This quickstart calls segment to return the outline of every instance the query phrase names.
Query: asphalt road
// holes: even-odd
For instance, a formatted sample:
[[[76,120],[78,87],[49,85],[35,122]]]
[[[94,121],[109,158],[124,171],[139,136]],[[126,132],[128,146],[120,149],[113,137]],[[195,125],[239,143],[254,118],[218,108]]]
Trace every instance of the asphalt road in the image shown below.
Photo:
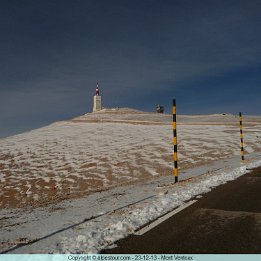
[[[232,254],[242,254],[261,253],[261,167],[235,180],[227,183],[216,188],[202,197],[199,201],[165,221],[142,236],[132,235],[127,238],[117,242],[118,247],[103,251],[103,253],[155,253],[159,254],[164,253],[169,254],[174,253],[201,254],[223,254],[227,253]]]

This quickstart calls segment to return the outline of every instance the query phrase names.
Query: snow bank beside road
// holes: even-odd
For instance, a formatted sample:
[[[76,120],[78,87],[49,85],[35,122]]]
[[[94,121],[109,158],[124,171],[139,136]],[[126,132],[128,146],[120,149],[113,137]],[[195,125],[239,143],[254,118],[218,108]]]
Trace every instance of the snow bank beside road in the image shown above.
[[[226,172],[209,175],[194,182],[192,181],[185,184],[181,184],[175,185],[171,192],[165,195],[158,196],[148,201],[138,204],[136,209],[126,209],[124,213],[115,214],[113,218],[101,220],[99,225],[91,224],[85,224],[81,226],[81,233],[69,238],[63,237],[58,249],[56,250],[63,252],[85,253],[87,252],[96,253],[110,245],[116,241],[132,233],[140,227],[162,215],[183,204],[187,201],[198,195],[211,191],[211,188],[215,187],[237,178],[247,172],[247,168],[253,168],[261,165],[261,160],[256,162],[237,168],[227,173]],[[89,231],[91,227],[92,232]]]
[[[131,234],[147,223],[183,204],[187,201],[201,194],[209,192],[212,188],[227,182],[233,180],[246,173],[248,169],[257,167],[261,165],[261,160],[235,168],[233,170],[212,172],[174,185],[161,186],[155,182],[150,184],[147,188],[151,197],[136,204],[129,204],[125,207],[110,211],[106,213],[105,209],[101,207],[98,213],[104,212],[105,214],[86,222],[84,222],[74,227],[30,245],[19,248],[10,253],[98,253],[103,249],[111,246],[118,240]],[[132,197],[132,191],[126,191],[128,199]],[[136,199],[145,191],[136,192],[135,191]],[[86,205],[86,215],[88,212],[88,205]],[[152,196],[151,192],[155,193]]]

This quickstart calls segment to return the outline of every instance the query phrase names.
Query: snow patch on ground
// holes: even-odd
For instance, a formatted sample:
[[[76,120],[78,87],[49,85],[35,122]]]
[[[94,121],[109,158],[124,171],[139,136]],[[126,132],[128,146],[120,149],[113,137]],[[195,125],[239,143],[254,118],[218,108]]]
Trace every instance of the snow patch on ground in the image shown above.
[[[106,222],[102,222],[102,218],[100,221],[102,226],[94,224],[85,224],[81,226],[82,231],[81,234],[69,238],[65,237],[62,237],[58,248],[58,252],[67,253],[73,252],[76,253],[82,253],[86,252],[91,253],[96,253],[120,239],[123,238],[132,233],[145,224],[181,205],[195,196],[209,192],[212,188],[220,185],[237,178],[247,172],[246,168],[253,168],[261,165],[261,161],[252,163],[247,166],[243,166],[227,173],[223,172],[218,174],[209,176],[197,182],[193,182],[181,187],[177,185],[173,192],[166,195],[161,195],[154,198],[148,202],[144,202],[139,205],[137,205],[135,210],[126,210],[125,214],[115,215],[113,220],[106,220]],[[91,230],[96,232],[86,232]]]
[[[37,205],[37,198],[47,202],[53,197],[61,197],[65,195],[76,196],[80,193],[87,193],[127,183],[162,175],[166,175],[172,172],[172,125],[148,125],[120,123],[60,122],[59,122],[43,128],[0,140],[0,171],[2,198],[1,203],[18,205],[22,204],[26,205],[30,200]],[[209,125],[179,125],[178,130],[178,143],[179,165],[181,169],[229,157],[240,154],[239,143],[239,131],[237,126]],[[257,124],[245,131],[245,149],[248,153],[260,150],[261,146],[259,133],[260,125]],[[31,186],[29,195],[27,180]]]
[[[116,114],[116,110],[81,116],[73,121],[55,123],[43,128],[0,140],[0,203],[7,208],[0,209],[1,222],[0,247],[2,251],[18,246],[11,253],[96,253],[107,247],[111,247],[117,240],[130,234],[148,222],[174,209],[194,197],[199,197],[214,187],[234,179],[247,172],[246,168],[252,168],[260,165],[261,136],[260,121],[253,118],[244,129],[245,152],[252,154],[246,156],[247,161],[255,157],[255,163],[240,166],[240,142],[238,118],[232,115],[183,116],[183,123],[178,126],[178,151],[180,174],[180,180],[193,179],[172,185],[173,150],[172,137],[171,115],[144,114],[136,111],[130,113]],[[12,209],[13,206],[29,206],[33,208]],[[38,241],[19,248],[19,244],[27,243],[34,240]]]
[[[35,209],[32,213],[17,214],[5,210],[5,216],[10,217],[21,225],[11,226],[2,230],[2,241],[9,242],[16,242],[18,238],[27,238],[31,240],[37,238],[46,237],[33,244],[24,246],[13,251],[10,253],[98,253],[103,249],[112,246],[116,241],[133,233],[142,226],[162,215],[167,213],[180,206],[191,199],[211,191],[212,188],[233,180],[246,173],[251,169],[261,165],[261,160],[257,160],[253,162],[245,165],[241,165],[232,161],[230,162],[224,161],[222,167],[219,165],[202,168],[197,171],[193,169],[181,175],[188,176],[195,176],[194,179],[176,184],[171,184],[171,177],[165,178],[165,181],[159,180],[152,181],[141,185],[118,188],[111,191],[94,194],[84,198],[67,202],[61,203],[55,206],[58,209],[51,213],[51,208]],[[200,173],[205,175],[198,176]],[[28,220],[31,224],[27,224]]]

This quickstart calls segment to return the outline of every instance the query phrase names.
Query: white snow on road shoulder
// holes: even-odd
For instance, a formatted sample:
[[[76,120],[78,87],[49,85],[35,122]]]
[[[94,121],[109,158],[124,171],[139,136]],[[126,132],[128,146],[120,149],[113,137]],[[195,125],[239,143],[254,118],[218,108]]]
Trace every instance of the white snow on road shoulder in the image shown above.
[[[218,171],[207,171],[205,175],[199,176],[192,180],[172,185],[168,182],[165,187],[160,185],[157,181],[150,183],[147,187],[143,187],[143,191],[137,192],[140,188],[136,191],[129,191],[125,190],[126,196],[130,201],[128,202],[120,200],[120,193],[114,196],[116,204],[114,210],[111,205],[108,211],[101,205],[96,214],[103,212],[103,215],[85,222],[79,222],[80,224],[49,237],[33,244],[16,249],[10,253],[98,253],[103,249],[110,247],[116,241],[133,233],[142,226],[162,215],[180,206],[191,199],[199,195],[209,192],[212,188],[233,180],[246,173],[250,169],[261,166],[261,159],[246,165],[238,165],[238,167],[231,169],[232,164],[226,166],[226,170],[222,169]],[[86,197],[85,218],[93,211]],[[77,203],[71,205],[73,213],[77,214]],[[135,204],[131,204],[143,197],[147,199]],[[108,197],[103,205],[111,204]],[[81,201],[81,210],[85,201]],[[96,200],[96,206],[99,205],[99,200]],[[126,205],[126,207],[121,208],[121,204]],[[134,192],[136,198],[132,198]],[[44,225],[48,228],[48,222]],[[49,222],[55,221],[50,219]],[[63,213],[65,216],[69,214]],[[74,215],[75,223],[77,223]]]
[[[85,224],[81,226],[82,232],[73,236],[62,238],[58,251],[65,252],[73,252],[82,253],[87,252],[96,253],[120,239],[123,238],[132,233],[140,227],[145,224],[181,205],[185,202],[198,195],[211,191],[211,188],[215,187],[237,178],[247,172],[247,168],[253,168],[261,165],[261,160],[248,165],[237,168],[232,171],[219,173],[212,175],[197,182],[190,182],[184,186],[177,185],[175,189],[171,193],[153,198],[154,199],[142,203],[134,210],[130,209],[126,209],[126,212],[122,216],[122,213],[114,215],[114,218],[109,218],[103,223],[101,219],[99,225],[93,224]],[[89,232],[91,228],[94,232]]]

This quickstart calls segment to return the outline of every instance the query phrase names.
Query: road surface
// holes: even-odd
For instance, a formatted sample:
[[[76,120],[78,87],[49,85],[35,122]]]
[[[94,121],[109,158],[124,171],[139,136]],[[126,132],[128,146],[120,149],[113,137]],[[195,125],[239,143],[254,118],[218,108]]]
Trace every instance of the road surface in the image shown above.
[[[192,253],[196,254],[203,253],[210,254],[214,253],[218,254],[231,253],[229,254],[256,253],[261,253],[261,167],[260,167],[242,176],[236,180],[227,183],[218,187],[206,194],[194,204],[170,218],[146,233],[140,236],[132,235],[127,238],[117,242],[118,247],[112,249],[104,250],[103,253],[164,253],[168,254],[175,253]]]

